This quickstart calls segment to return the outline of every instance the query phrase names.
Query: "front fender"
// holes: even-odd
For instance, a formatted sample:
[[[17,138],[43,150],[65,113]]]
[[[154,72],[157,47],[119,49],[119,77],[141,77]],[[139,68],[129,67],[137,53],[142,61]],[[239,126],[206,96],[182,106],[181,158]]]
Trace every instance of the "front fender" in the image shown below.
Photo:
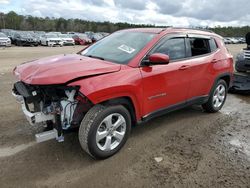
[[[132,68],[127,66],[123,66],[121,70],[117,72],[106,74],[96,76],[87,78],[70,83],[69,85],[73,86],[80,85],[80,92],[86,96],[93,104],[97,104],[109,100],[121,97],[129,97],[133,103],[135,110],[136,115],[136,119],[139,120],[141,116],[142,108],[142,104],[139,100],[143,98],[143,89],[141,84],[142,80],[140,72],[138,68]]]

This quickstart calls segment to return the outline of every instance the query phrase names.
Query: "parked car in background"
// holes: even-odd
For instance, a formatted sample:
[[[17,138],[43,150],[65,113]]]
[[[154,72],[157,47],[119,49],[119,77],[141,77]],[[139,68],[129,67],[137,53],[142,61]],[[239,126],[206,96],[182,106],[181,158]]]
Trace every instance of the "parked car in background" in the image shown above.
[[[87,36],[89,35],[78,33],[80,34],[76,34],[71,37],[74,39],[76,45],[85,45],[93,43],[92,42],[92,40]]]
[[[94,33],[92,37],[92,42],[96,42],[100,40],[104,37],[102,34],[98,33]]]
[[[92,40],[94,34],[95,33],[91,31],[88,31],[84,32],[88,37],[89,38]]]
[[[71,36],[77,34],[76,32],[67,32],[67,34]]]
[[[10,29],[0,29],[0,32],[5,34],[9,39],[10,37],[10,32],[14,30]]]
[[[40,39],[40,35],[37,33],[33,31],[27,31],[33,38],[35,40],[39,43]]]
[[[239,54],[238,53],[236,57],[235,68],[238,72],[245,72],[250,71],[250,48],[247,48],[243,49]]]
[[[235,69],[239,72],[245,72],[250,71],[250,32],[246,34],[245,40],[247,44],[247,47],[241,50],[241,52],[236,56]]]
[[[61,38],[59,38],[57,34],[49,33],[48,34],[42,35],[40,41],[41,39],[41,45],[52,46],[63,46],[64,43],[63,42]]]
[[[60,32],[49,32],[46,34],[55,34],[58,35],[63,33]]]
[[[34,33],[41,35],[43,35],[47,33],[44,31],[34,31]]]
[[[75,45],[75,41],[74,40],[70,35],[66,34],[59,34],[58,37],[63,41],[63,45]]]
[[[34,31],[35,34],[39,44],[41,44],[41,37],[46,34],[44,31]]]
[[[13,40],[14,38],[14,34],[18,31],[11,29],[1,29],[1,32],[5,34],[11,41],[11,44],[14,44]]]
[[[241,37],[228,37],[224,38],[225,45],[226,44],[240,44],[245,43],[245,39]]]
[[[13,39],[13,43],[17,45],[18,46],[38,46],[38,40],[32,36],[29,32],[21,31],[19,31],[15,33]]]
[[[124,30],[116,32],[88,47],[76,54],[65,54],[37,60],[17,66],[13,72],[17,80],[13,88],[13,94],[22,105],[22,109],[26,117],[32,125],[42,123],[47,124],[48,131],[35,135],[38,143],[54,138],[61,142],[65,140],[63,135],[68,129],[79,127],[79,141],[83,149],[91,156],[98,159],[103,159],[111,156],[118,152],[124,145],[129,136],[132,125],[144,122],[161,115],[194,104],[202,106],[205,111],[212,113],[218,112],[223,106],[226,100],[228,88],[231,86],[233,73],[233,57],[228,51],[222,41],[222,37],[210,31],[174,28],[140,28]]]
[[[4,46],[9,47],[11,46],[11,42],[10,38],[7,37],[4,33],[0,32],[0,46]]]
[[[230,39],[232,42],[232,44],[239,44],[240,42],[238,39],[234,38],[230,38]]]
[[[98,32],[104,37],[105,37],[109,35],[110,35],[110,33],[104,32]]]
[[[246,42],[245,38],[241,37],[238,38],[240,44],[242,44],[246,43]]]
[[[227,44],[232,44],[232,40],[231,42],[230,38],[224,38],[224,43]]]

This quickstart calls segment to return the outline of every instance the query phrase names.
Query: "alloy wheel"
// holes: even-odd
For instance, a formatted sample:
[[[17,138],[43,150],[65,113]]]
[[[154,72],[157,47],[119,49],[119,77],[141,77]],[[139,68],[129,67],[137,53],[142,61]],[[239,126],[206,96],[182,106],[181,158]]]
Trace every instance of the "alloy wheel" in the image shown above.
[[[119,145],[122,141],[126,133],[126,121],[124,117],[121,114],[117,113],[113,113],[104,118],[103,120],[98,127],[96,134],[96,143],[99,149],[103,151],[110,151],[114,149],[119,146]]]
[[[226,89],[224,85],[223,84],[219,84],[215,90],[213,97],[213,104],[215,108],[219,108],[224,102],[226,95]]]

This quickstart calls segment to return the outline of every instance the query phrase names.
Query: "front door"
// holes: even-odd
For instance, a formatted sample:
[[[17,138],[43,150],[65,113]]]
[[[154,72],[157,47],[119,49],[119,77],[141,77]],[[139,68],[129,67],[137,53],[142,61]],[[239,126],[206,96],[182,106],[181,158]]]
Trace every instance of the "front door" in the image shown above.
[[[144,66],[140,68],[141,74],[142,74],[144,95],[143,100],[143,115],[145,116],[155,111],[169,107],[173,105],[184,103],[185,104],[187,97],[188,90],[190,82],[189,79],[190,78],[189,65],[187,61],[185,60],[186,56],[186,41],[185,37],[174,37],[172,38],[167,38],[162,40],[149,54],[157,53],[161,53],[169,55],[170,59],[170,63],[165,65],[158,65]]]

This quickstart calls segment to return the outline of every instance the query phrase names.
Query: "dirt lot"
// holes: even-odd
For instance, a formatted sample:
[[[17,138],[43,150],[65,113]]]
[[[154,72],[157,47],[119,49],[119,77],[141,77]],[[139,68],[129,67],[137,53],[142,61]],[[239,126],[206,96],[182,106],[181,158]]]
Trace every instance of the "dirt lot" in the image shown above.
[[[13,47],[5,49],[0,49],[0,120],[0,187],[250,187],[250,96],[234,95],[230,94],[224,107],[219,113],[213,114],[204,113],[199,106],[190,107],[153,120],[142,126],[137,126],[132,129],[131,136],[124,148],[115,156],[103,161],[95,161],[83,152],[79,144],[76,131],[67,135],[64,143],[58,143],[54,140],[38,144],[34,142],[34,135],[37,131],[36,128],[30,126],[24,118],[19,105],[11,95],[11,90],[14,79],[11,73],[14,66],[26,61],[50,55],[64,53],[71,53],[79,51],[82,47],[57,47],[53,48],[45,47]],[[228,47],[233,54],[237,53],[243,45],[229,45]],[[155,157],[163,158],[161,162],[156,162]]]

